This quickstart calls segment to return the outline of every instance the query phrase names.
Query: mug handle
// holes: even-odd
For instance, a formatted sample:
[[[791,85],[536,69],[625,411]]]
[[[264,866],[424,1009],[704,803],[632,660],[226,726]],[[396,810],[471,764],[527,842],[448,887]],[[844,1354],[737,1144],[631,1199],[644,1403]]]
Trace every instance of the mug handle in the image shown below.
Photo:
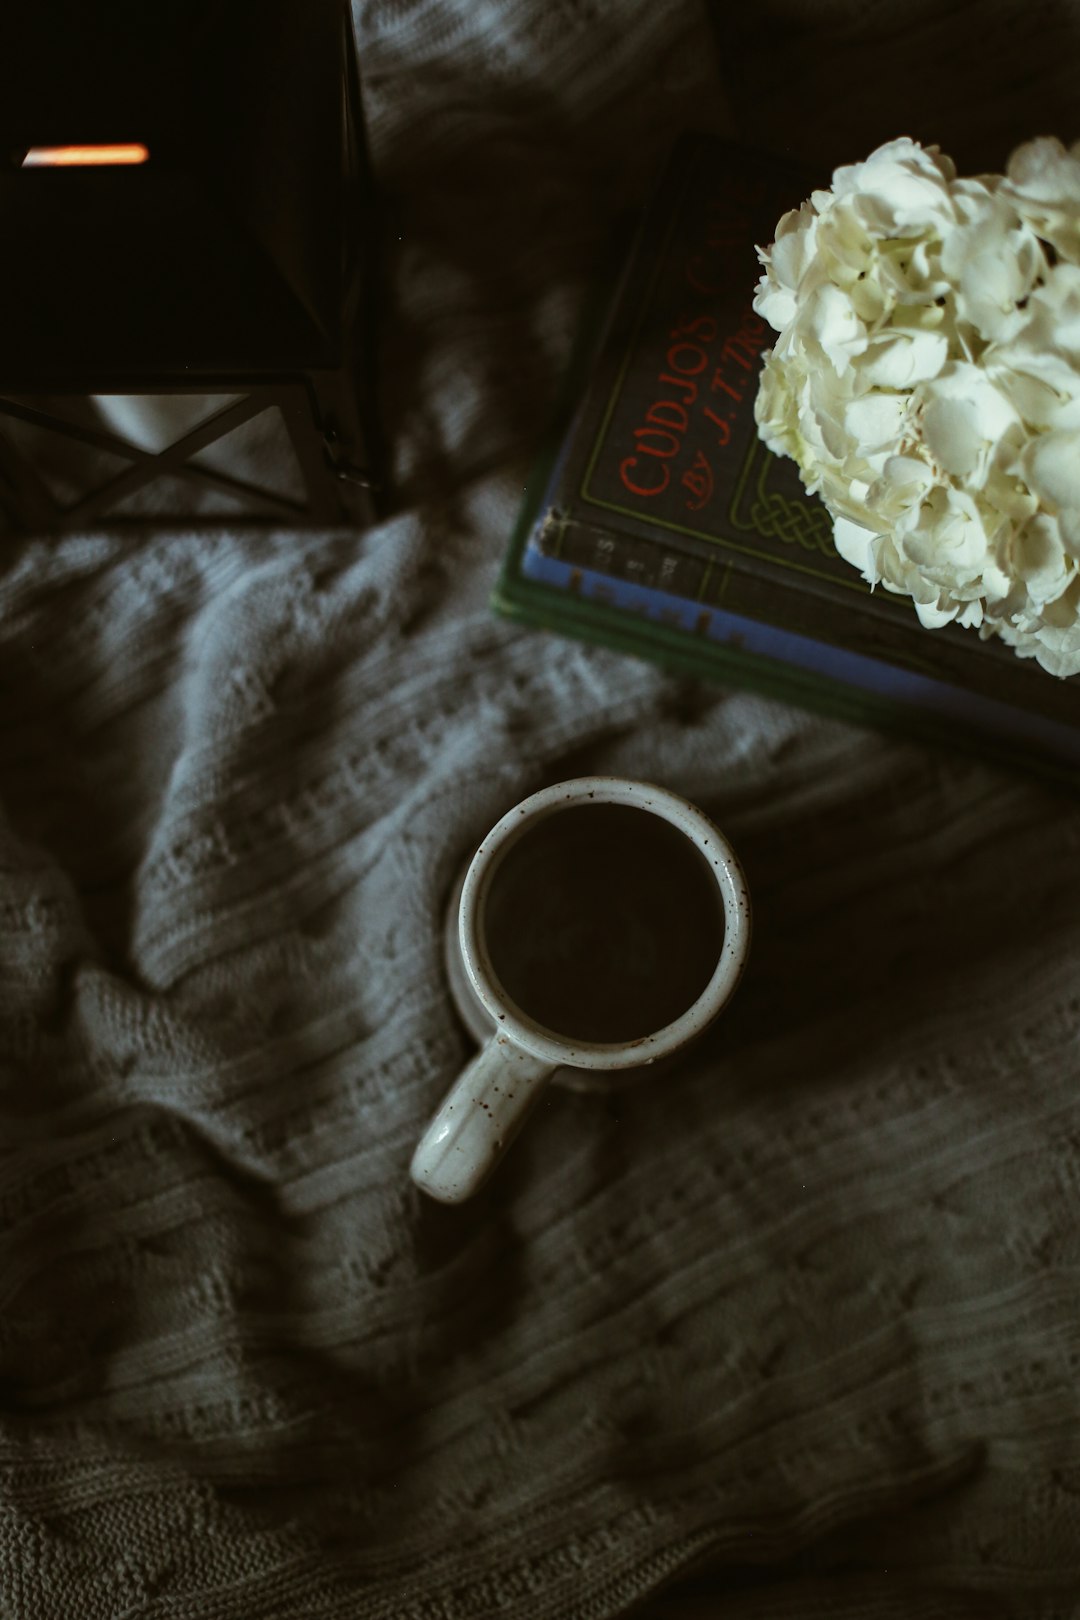
[[[522,1125],[553,1075],[555,1066],[515,1045],[508,1036],[497,1032],[460,1073],[417,1146],[410,1168],[411,1179],[426,1193],[445,1204],[466,1200],[483,1184]]]

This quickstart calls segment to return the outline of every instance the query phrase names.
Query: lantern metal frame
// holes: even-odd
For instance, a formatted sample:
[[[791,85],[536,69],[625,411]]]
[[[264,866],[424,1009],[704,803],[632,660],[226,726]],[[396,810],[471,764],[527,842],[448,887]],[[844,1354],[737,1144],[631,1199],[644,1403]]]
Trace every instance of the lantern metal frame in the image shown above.
[[[162,527],[174,522],[192,526],[370,523],[377,513],[376,320],[380,301],[376,252],[377,210],[364,130],[358,61],[350,10],[345,0],[321,0],[328,11],[336,7],[341,34],[340,231],[339,304],[335,312],[336,342],[312,343],[309,356],[293,338],[287,359],[275,351],[273,330],[266,335],[264,372],[261,351],[253,356],[249,340],[239,369],[200,353],[181,369],[128,349],[116,368],[96,363],[68,371],[52,357],[39,365],[24,358],[7,374],[0,340],[0,513],[15,532],[64,532],[98,521],[124,528]],[[83,398],[99,395],[215,396],[230,395],[228,402],[160,450],[142,448],[108,427],[66,420],[51,403],[61,396]],[[303,501],[191,459],[230,433],[275,407],[279,411],[304,489]],[[20,421],[89,449],[107,452],[129,464],[97,486],[66,501],[55,494],[35,464],[34,454],[3,426]],[[129,513],[109,510],[164,476],[179,479],[241,502],[241,510]]]

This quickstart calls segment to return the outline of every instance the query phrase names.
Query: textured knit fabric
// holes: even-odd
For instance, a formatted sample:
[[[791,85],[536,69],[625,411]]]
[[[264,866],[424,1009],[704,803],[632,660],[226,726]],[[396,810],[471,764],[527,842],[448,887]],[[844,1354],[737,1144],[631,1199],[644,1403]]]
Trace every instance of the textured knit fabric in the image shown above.
[[[725,117],[698,7],[554,0],[400,0],[356,6],[374,158],[384,190],[394,303],[386,318],[385,418],[399,494],[397,513],[368,534],[86,536],[8,546],[0,571],[0,1609],[4,1620],[606,1620],[644,1601],[649,1615],[868,1619],[1080,1615],[1080,817],[1074,804],[1022,779],[494,621],[485,606],[609,219],[642,192],[672,131]],[[744,858],[757,910],[752,963],[735,1002],[690,1063],[663,1080],[603,1097],[552,1091],[488,1188],[460,1209],[427,1202],[406,1175],[414,1141],[469,1050],[440,970],[440,930],[448,886],[490,824],[540,785],[596,769],[663,781],[720,821]]]

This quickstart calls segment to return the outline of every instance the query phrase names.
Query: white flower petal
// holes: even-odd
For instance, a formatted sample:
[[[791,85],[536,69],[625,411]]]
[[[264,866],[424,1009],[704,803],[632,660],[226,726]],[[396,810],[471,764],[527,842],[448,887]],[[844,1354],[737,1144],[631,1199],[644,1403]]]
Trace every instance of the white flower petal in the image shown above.
[[[859,376],[864,384],[889,389],[904,389],[913,387],[915,383],[937,377],[948,357],[948,339],[943,333],[931,331],[890,331],[876,336],[868,342],[865,355],[858,361]]]
[[[954,620],[958,615],[959,610],[956,604],[947,602],[942,606],[937,599],[926,601],[916,599],[915,603],[917,615],[924,627],[931,629],[940,628]]]
[[[950,476],[963,478],[984,471],[994,447],[1018,420],[1016,410],[981,369],[967,362],[953,362],[935,379],[921,385],[919,391],[924,407],[922,420],[924,441],[935,462]]]
[[[1060,537],[1064,548],[1075,561],[1080,562],[1080,509],[1064,508],[1057,513]]]
[[[972,402],[960,399],[941,399],[930,401],[923,418],[925,441],[936,462],[948,473],[961,477],[973,471],[978,464],[985,441],[978,428],[977,413]]]
[[[955,307],[959,318],[970,323],[985,339],[1001,341],[1013,335],[1023,323],[1023,315],[1017,306],[1020,299],[1026,296],[1030,283],[1014,256],[1002,253],[1000,246],[987,248],[969,258],[961,269]]]
[[[1032,203],[1041,202],[1063,207],[1071,202],[1080,207],[1080,141],[1068,152],[1062,142],[1054,137],[1041,137],[1024,144],[1013,152],[1007,166],[1007,179],[1001,190],[1015,199]]]
[[[872,531],[844,517],[834,518],[833,535],[835,547],[840,556],[873,583],[877,581],[877,574],[874,562],[872,546],[875,536]]]
[[[853,356],[862,352],[866,345],[865,328],[848,300],[839,289],[830,283],[815,289],[806,302],[802,313],[795,319],[802,324],[803,333],[814,342],[831,362],[838,373],[843,373],[849,365]]]
[[[1075,572],[1072,560],[1065,551],[1056,519],[1047,515],[1039,515],[1026,525],[1013,542],[1013,570],[1026,584],[1031,601],[1039,606],[1054,601],[1067,589]]]
[[[801,209],[787,213],[778,224],[776,239],[770,251],[770,263],[775,276],[782,286],[795,290],[813,261],[816,235],[816,215],[805,203]]]
[[[864,221],[882,230],[897,233],[919,227],[929,222],[954,217],[947,186],[955,172],[949,159],[941,157],[936,148],[923,148],[908,138],[901,138],[879,147],[865,162],[837,169],[833,176],[833,191],[838,198],[851,198]]]
[[[1075,264],[1080,260],[1080,141],[1068,151],[1056,138],[1042,137],[1017,148],[1009,160],[1007,177],[1001,188],[1002,195],[1010,200],[1018,212],[1044,240],[1050,242],[1058,253]]]
[[[1031,440],[1021,456],[1021,466],[1033,491],[1052,513],[1061,508],[1080,508],[1080,429],[1047,432]]]
[[[844,426],[864,454],[886,447],[891,447],[900,437],[907,412],[908,400],[898,394],[874,393],[861,396],[848,404],[844,414]]]

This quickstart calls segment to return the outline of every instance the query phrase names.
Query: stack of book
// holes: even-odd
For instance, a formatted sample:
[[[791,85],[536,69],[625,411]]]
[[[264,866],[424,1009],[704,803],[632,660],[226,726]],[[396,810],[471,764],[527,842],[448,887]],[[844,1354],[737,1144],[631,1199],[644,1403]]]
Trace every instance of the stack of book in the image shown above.
[[[1061,681],[999,643],[953,625],[932,632],[921,626],[909,599],[867,585],[833,548],[831,519],[821,503],[804,491],[793,461],[773,456],[757,437],[752,407],[762,358],[775,335],[751,305],[760,269],[754,244],[771,242],[778,218],[826,180],[707,135],[682,138],[650,204],[586,321],[551,442],[534,475],[493,600],[497,611],[525,622],[609,645],[730,686],[746,686],[850,719],[907,732],[951,748],[973,749],[1039,772],[1073,788],[1080,786],[1080,677]]]

